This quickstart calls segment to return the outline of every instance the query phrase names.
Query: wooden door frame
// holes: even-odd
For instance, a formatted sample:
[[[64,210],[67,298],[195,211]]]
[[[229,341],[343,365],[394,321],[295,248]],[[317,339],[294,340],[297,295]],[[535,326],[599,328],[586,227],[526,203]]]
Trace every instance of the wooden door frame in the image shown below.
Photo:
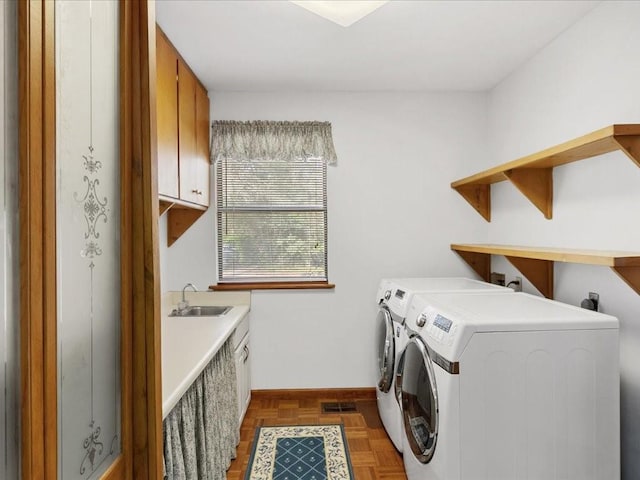
[[[120,0],[120,153],[121,175],[121,366],[122,451],[102,479],[162,479],[162,438],[159,267],[155,104],[155,13],[153,4],[145,0]],[[56,480],[58,471],[57,418],[57,315],[56,258],[55,3],[50,0],[20,0],[18,7],[19,116],[20,302],[21,467],[23,479]]]
[[[130,334],[131,369],[127,372],[123,371],[123,379],[131,377],[131,404],[127,407],[131,414],[130,436],[127,450],[132,454],[131,469],[133,479],[161,479],[163,475],[163,462],[161,369],[159,240],[158,231],[159,205],[158,198],[157,175],[155,18],[155,4],[146,0],[120,0],[121,43],[120,78],[121,99],[120,140],[122,172],[122,244],[126,249],[121,249],[123,280],[122,286],[123,330]]]

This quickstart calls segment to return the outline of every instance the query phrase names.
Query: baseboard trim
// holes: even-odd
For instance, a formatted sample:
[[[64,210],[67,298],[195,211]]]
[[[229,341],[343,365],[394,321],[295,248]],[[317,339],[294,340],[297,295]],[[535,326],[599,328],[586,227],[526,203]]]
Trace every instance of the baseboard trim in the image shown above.
[[[307,389],[267,389],[251,390],[252,399],[261,400],[273,400],[277,399],[284,400],[307,399],[318,399],[324,401],[363,400],[371,400],[376,398],[376,389],[373,387],[359,387],[355,388],[341,388]]]

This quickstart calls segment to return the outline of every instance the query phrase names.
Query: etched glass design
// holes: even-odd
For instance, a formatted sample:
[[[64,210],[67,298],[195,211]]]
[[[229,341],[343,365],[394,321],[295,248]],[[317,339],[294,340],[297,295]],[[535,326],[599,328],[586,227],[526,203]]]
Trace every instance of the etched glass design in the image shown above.
[[[71,0],[56,0],[56,167],[57,171],[56,216],[57,227],[58,395],[59,478],[67,480],[99,478],[120,453],[120,185],[118,122],[119,114],[118,79],[118,2],[110,0],[75,1]]]

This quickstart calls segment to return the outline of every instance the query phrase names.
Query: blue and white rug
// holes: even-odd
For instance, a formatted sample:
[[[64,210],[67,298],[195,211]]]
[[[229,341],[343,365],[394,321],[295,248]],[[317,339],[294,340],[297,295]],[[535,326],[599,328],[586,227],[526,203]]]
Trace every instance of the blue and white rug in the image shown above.
[[[285,426],[259,427],[257,430],[245,480],[353,480],[353,475],[348,452],[346,439],[342,425],[316,425],[312,426]]]

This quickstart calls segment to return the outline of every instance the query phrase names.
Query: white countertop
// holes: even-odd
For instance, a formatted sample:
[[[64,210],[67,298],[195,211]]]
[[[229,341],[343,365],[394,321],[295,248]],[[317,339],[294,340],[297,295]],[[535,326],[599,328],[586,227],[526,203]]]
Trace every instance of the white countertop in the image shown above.
[[[250,298],[248,292],[237,295],[230,295],[229,293],[187,292],[186,298],[191,305],[233,305],[232,309],[224,315],[213,317],[169,317],[168,315],[180,299],[181,292],[171,292],[163,296],[161,333],[162,345],[162,405],[163,419],[167,416],[180,399],[233,332],[237,326],[250,310]]]

